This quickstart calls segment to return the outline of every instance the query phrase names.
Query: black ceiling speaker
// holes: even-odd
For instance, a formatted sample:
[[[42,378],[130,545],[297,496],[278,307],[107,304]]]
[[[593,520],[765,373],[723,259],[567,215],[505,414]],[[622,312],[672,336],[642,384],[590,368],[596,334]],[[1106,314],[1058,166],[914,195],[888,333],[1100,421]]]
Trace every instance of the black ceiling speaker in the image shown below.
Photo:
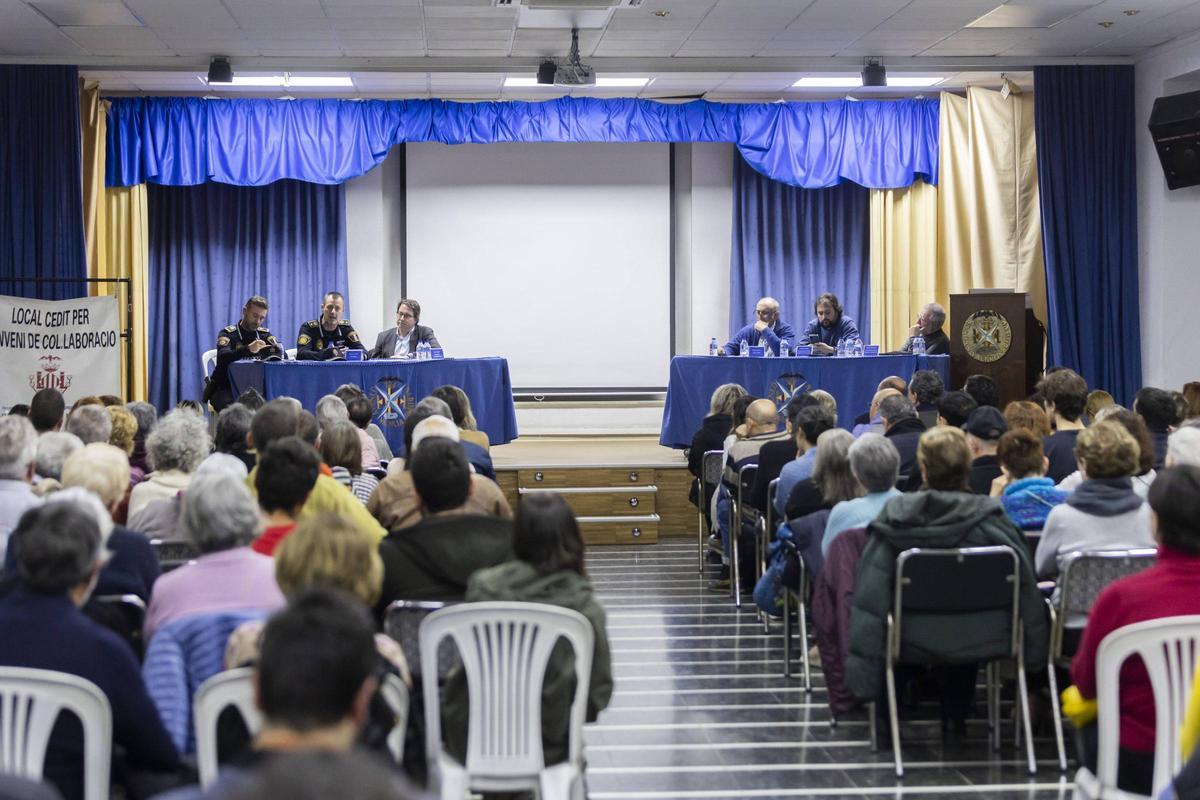
[[[1162,97],[1155,100],[1148,125],[1170,190],[1200,184],[1200,91]]]
[[[862,86],[867,87],[887,86],[886,75],[886,71],[883,65],[875,60],[867,63],[864,67],[861,74],[862,82]]]
[[[553,60],[545,60],[539,65],[537,75],[537,84],[554,85],[557,66]]]
[[[209,84],[220,83],[232,83],[233,79],[233,71],[228,57],[219,57],[215,56],[211,59],[208,72],[207,81]]]

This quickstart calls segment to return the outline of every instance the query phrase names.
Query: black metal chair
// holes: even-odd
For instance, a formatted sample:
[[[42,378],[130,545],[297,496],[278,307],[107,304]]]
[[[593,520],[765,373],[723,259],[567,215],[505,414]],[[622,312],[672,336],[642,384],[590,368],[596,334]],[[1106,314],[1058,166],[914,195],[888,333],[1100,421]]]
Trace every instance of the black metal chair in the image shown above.
[[[952,664],[956,661],[935,654],[914,652],[905,639],[905,623],[912,618],[935,616],[948,641],[980,640],[979,612],[995,611],[1005,630],[994,638],[998,646],[992,651],[973,654],[972,660],[987,663],[987,705],[994,746],[999,747],[1000,699],[997,662],[1015,661],[1018,680],[1017,706],[1021,717],[1016,724],[1023,726],[1029,774],[1037,773],[1029,715],[1026,676],[1023,657],[1023,628],[1020,615],[1020,559],[1008,545],[951,549],[909,549],[897,555],[893,609],[888,613],[885,662],[887,697],[896,776],[903,777],[894,668],[899,664]],[[873,742],[877,714],[873,705],[871,716]]]
[[[421,622],[430,614],[455,603],[437,601],[398,600],[391,603],[386,610],[384,621],[384,632],[398,643],[404,653],[415,685],[419,685],[421,681],[421,663],[419,643],[419,630]],[[439,651],[438,658],[438,674],[435,679],[440,682],[458,662],[458,655],[451,642],[447,639]]]
[[[748,523],[752,530],[756,530],[758,525],[757,512],[745,502],[745,497],[751,492],[758,468],[758,464],[746,464],[739,469],[737,475],[738,480],[736,490],[735,501],[729,505],[731,510],[729,530],[730,542],[731,576],[730,584],[735,606],[741,608],[741,583],[739,546],[743,530],[743,523]]]
[[[144,654],[143,630],[147,608],[145,603],[139,596],[132,594],[112,595],[92,595],[82,610],[89,618],[113,631],[131,646],[139,662]]]
[[[724,454],[722,450],[709,450],[702,455],[699,492],[698,523],[698,571],[703,573],[706,552],[711,551],[724,555],[719,542],[714,545],[708,542],[708,536],[712,532],[708,523],[708,515],[707,500],[709,487],[716,487],[720,484],[723,467],[723,458]]]

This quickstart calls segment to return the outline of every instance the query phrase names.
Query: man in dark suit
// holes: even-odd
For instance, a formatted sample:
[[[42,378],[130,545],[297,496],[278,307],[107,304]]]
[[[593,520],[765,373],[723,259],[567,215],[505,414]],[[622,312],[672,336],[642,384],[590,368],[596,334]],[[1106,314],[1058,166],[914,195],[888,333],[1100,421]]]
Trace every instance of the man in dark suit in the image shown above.
[[[415,358],[418,344],[424,342],[435,348],[441,347],[432,328],[419,324],[421,310],[418,302],[412,299],[404,298],[399,301],[396,314],[396,327],[379,333],[375,346],[368,355],[369,358]]]

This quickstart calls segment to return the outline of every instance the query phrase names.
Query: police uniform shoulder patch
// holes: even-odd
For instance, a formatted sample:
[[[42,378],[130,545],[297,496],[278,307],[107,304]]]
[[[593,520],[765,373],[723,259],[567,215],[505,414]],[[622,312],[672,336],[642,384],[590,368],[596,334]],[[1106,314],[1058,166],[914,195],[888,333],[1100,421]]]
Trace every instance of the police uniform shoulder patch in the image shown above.
[[[222,332],[229,333],[234,333],[236,330],[236,325],[231,325],[224,328]]]
[[[266,341],[271,345],[276,345],[277,343],[275,337],[272,335],[268,335]]]
[[[348,341],[358,343],[360,339],[356,331],[351,330],[347,337]]]
[[[224,336],[220,336],[217,340],[218,347],[222,347],[226,346],[230,343],[230,339]]]
[[[305,346],[311,341],[310,337],[306,333],[302,333],[298,339],[298,346]]]

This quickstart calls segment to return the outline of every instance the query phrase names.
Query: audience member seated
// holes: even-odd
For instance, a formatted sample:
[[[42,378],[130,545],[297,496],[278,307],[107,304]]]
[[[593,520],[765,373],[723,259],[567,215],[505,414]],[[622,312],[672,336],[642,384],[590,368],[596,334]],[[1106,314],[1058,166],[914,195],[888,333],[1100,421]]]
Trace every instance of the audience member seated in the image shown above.
[[[1136,394],[1133,409],[1144,421],[1150,433],[1154,449],[1153,468],[1158,469],[1163,466],[1166,453],[1167,439],[1170,429],[1178,423],[1175,402],[1170,392],[1152,387],[1145,387]]]
[[[816,454],[810,475],[796,483],[790,493],[784,507],[785,518],[791,522],[821,509],[829,510],[838,503],[861,496],[864,491],[853,476],[849,465],[848,450],[854,439],[850,433],[841,428],[830,428],[818,435],[816,444],[812,449]],[[814,537],[819,542],[821,535]],[[822,523],[821,534],[825,530]]]
[[[909,380],[909,399],[913,406],[919,419],[927,429],[935,426],[939,417],[937,404],[944,393],[944,385],[940,375],[935,370],[917,370]]]
[[[898,488],[909,481],[910,477],[920,476],[916,463],[917,459],[918,441],[927,428],[919,418],[911,402],[905,398],[893,396],[884,399],[880,404],[880,412],[884,422],[884,436],[895,446],[900,458],[900,468]]]
[[[998,440],[1009,429],[1003,416],[995,406],[985,404],[972,412],[963,428],[967,434],[967,438],[973,457],[969,479],[969,486],[972,492],[983,495],[990,495],[993,481],[1001,475],[997,452]]]
[[[107,537],[107,546],[111,554],[101,571],[96,591],[99,595],[134,594],[144,601],[149,599],[160,573],[157,557],[145,536],[117,523]],[[124,500],[129,480],[128,462],[124,453],[112,445],[93,443],[72,454],[64,464],[62,476],[64,491],[76,486],[96,496],[103,505],[107,516],[111,516]]]
[[[157,410],[152,404],[142,401],[126,403],[125,408],[134,416],[137,423],[137,430],[135,435],[133,452],[130,456],[131,467],[137,466],[144,474],[151,471],[147,461],[145,440],[157,422],[158,416]]]
[[[879,409],[881,402],[889,396],[905,396],[907,392],[901,392],[896,389],[888,387],[878,390],[873,397],[868,412],[863,417],[865,421],[860,424],[857,420],[852,433],[856,438],[868,433],[883,433],[884,425]]]
[[[317,588],[301,592],[266,622],[255,668],[255,702],[264,719],[247,764],[223,767],[216,782],[206,791],[193,787],[163,796],[157,800],[197,800],[201,798],[264,797],[293,798],[293,793],[271,794],[247,793],[257,780],[280,768],[303,770],[351,754],[370,715],[371,700],[379,686],[375,633],[368,613],[351,598],[336,590]],[[342,784],[326,796],[361,797],[357,779]]]
[[[336,389],[335,393],[346,404],[350,419],[358,427],[365,430],[375,444],[378,456],[381,461],[385,459],[390,461],[394,457],[386,438],[379,426],[372,421],[373,411],[373,405],[360,387],[355,384],[343,384]],[[359,399],[367,401],[365,405],[354,402]]]
[[[1109,392],[1101,389],[1097,389],[1089,392],[1086,399],[1084,415],[1089,424],[1099,421],[1098,414],[1106,408],[1116,405],[1115,400]]]
[[[1168,439],[1168,447],[1165,462],[1166,467],[1172,466],[1187,465],[1200,466],[1200,428],[1185,426],[1172,433]]]
[[[183,537],[179,530],[178,522],[186,489],[169,498],[152,500],[135,515],[130,516],[127,526],[151,540],[157,539],[166,542],[181,541]],[[247,475],[244,462],[231,454],[214,452],[202,461],[193,474],[193,479],[202,474],[217,473],[231,476],[244,481]]]
[[[105,546],[99,526],[91,515],[71,502],[55,502],[26,512],[12,536],[20,543],[16,586],[0,600],[0,665],[58,671],[75,675],[95,683],[107,698],[112,712],[114,753],[119,761],[113,775],[117,778],[139,771],[167,771],[177,768],[178,756],[145,689],[136,658],[125,642],[81,613],[101,566]],[[52,730],[43,773],[67,800],[80,800],[83,796],[83,741],[81,728],[74,718],[63,715]]]
[[[900,456],[893,443],[880,434],[865,434],[851,445],[848,452],[850,469],[854,477],[866,493],[864,496],[839,502],[833,508],[827,521],[821,545],[821,553],[826,555],[833,540],[847,529],[866,527],[880,513],[889,500],[902,494],[895,488],[900,466]]]
[[[425,512],[419,504],[414,490],[413,477],[406,461],[401,461],[401,469],[387,474],[367,502],[367,510],[390,532],[410,527],[424,518]],[[415,411],[406,418],[404,427],[406,451],[414,454],[423,441],[441,437],[456,442],[459,431],[452,421],[427,409],[419,413]],[[471,490],[463,510],[468,513],[511,519],[512,511],[506,498],[496,483],[478,474],[471,473]]]
[[[318,437],[316,422],[293,398],[278,398],[268,403],[254,415],[251,430],[251,443],[261,453],[274,441],[285,436],[297,435],[314,447]],[[322,473],[318,478],[297,519],[301,521],[326,511],[341,515],[352,521],[363,533],[374,541],[381,541],[386,532],[358,500],[330,475]],[[258,466],[246,477],[246,484],[252,493],[256,491],[255,482]]]
[[[28,416],[38,434],[60,430],[63,423],[65,408],[65,402],[62,394],[57,389],[47,388],[36,392],[31,400]]]
[[[1005,408],[1004,415],[1010,430],[1028,430],[1040,439],[1044,439],[1050,435],[1051,431],[1050,422],[1043,407],[1036,403],[1026,400],[1010,402]]]
[[[256,454],[249,448],[249,435],[254,412],[238,401],[227,406],[218,414],[215,425],[214,442],[214,451],[233,455],[244,463],[248,472],[253,469],[256,463]]]
[[[1188,404],[1187,420],[1200,418],[1200,381],[1191,381],[1184,385],[1181,392]],[[33,408],[31,405],[31,418],[33,413]]]
[[[487,452],[490,448],[489,436],[484,432],[477,430],[477,423],[472,411],[469,399],[465,392],[459,387],[451,385],[443,385],[432,391],[431,396],[436,397],[444,401],[450,409],[452,419],[460,431],[460,441],[466,442],[477,445]]]
[[[1069,369],[1058,369],[1046,374],[1038,384],[1038,392],[1042,395],[1046,413],[1054,432],[1043,439],[1043,448],[1049,464],[1046,474],[1057,484],[1077,469],[1074,452],[1075,440],[1084,426],[1080,420],[1085,407],[1088,390],[1086,382],[1080,375]]]
[[[980,406],[971,395],[964,391],[952,391],[944,394],[937,403],[938,411],[937,425],[961,428],[967,423],[968,416]]]
[[[123,406],[108,406],[108,411],[112,425],[109,442],[123,451],[128,459],[132,457],[137,433],[137,418]],[[146,473],[140,468],[136,468],[130,463],[131,486],[141,482],[145,477]]]
[[[776,443],[792,443],[795,455],[792,460],[784,464],[778,474],[778,482],[774,502],[774,510],[778,520],[794,518],[786,511],[796,485],[811,477],[818,454],[817,447],[818,438],[825,432],[834,427],[836,423],[819,404],[811,401],[801,406],[792,416],[792,436]],[[762,469],[761,453],[772,443],[762,445],[759,456],[759,464]]]
[[[691,445],[687,452],[689,472],[695,477],[689,498],[693,504],[704,508],[707,515],[716,487],[710,484],[700,506],[699,487],[700,483],[703,457],[705,453],[714,450],[723,450],[725,438],[733,430],[732,417],[733,404],[740,398],[748,396],[746,390],[738,384],[728,383],[718,387],[711,395],[709,413],[702,421],[700,427],[693,436]]]
[[[249,387],[236,397],[236,402],[242,404],[254,414],[267,402],[260,392],[253,387]]]
[[[1051,510],[1066,500],[1070,493],[1055,487],[1051,479],[1043,476],[1048,462],[1043,453],[1041,439],[1027,430],[1019,429],[1004,433],[998,442],[997,453],[1002,475],[993,482],[992,494],[999,497],[1006,513],[1022,531],[1041,531]]]
[[[987,375],[975,374],[967,377],[962,390],[971,397],[979,407],[990,406],[999,410],[999,389],[994,379]]]
[[[1047,658],[1048,624],[1043,596],[1039,591],[1023,537],[994,499],[968,492],[971,453],[963,431],[940,426],[921,436],[917,461],[927,490],[891,499],[869,526],[870,538],[859,563],[852,610],[847,685],[861,701],[882,700],[887,616],[892,608],[896,557],[908,548],[953,548],[1000,545],[1013,548],[1021,562],[1021,616],[1024,626],[1024,659],[1028,668],[1041,671]],[[975,653],[994,649],[994,635],[1007,612],[986,611],[969,613],[979,638],[963,638],[962,614],[956,614],[959,638],[951,643],[934,615],[922,615],[919,624],[907,626],[906,636],[909,652],[952,656],[956,664],[940,668],[943,730],[960,739],[976,684],[977,665],[970,663]]]
[[[384,565],[384,583],[376,614],[381,618],[389,603],[397,599],[462,600],[469,576],[477,570],[501,563],[511,556],[511,520],[467,512],[464,508],[472,486],[466,457],[457,443],[438,437],[421,442],[412,456],[410,470],[417,502],[426,516],[411,527],[390,532],[378,546]]]
[[[0,557],[4,557],[9,536],[23,513],[41,502],[30,487],[35,473],[38,436],[31,422],[25,417],[8,415],[0,418]]]
[[[341,421],[349,422],[349,410],[344,401],[335,394],[324,395],[316,404],[316,417],[323,435],[334,423]],[[352,425],[355,435],[360,441],[360,459],[359,470],[378,468],[380,463],[379,456],[374,441],[364,430]]]
[[[99,404],[98,402],[81,405],[78,400],[65,424],[65,430],[78,436],[85,445],[98,442],[107,443],[110,437],[112,424],[111,419],[105,407]]]
[[[277,548],[295,530],[297,517],[313,488],[320,473],[320,458],[312,448],[296,436],[287,436],[272,442],[261,456],[262,469],[255,476],[258,504],[263,514],[265,526],[262,533],[250,546],[257,552],[269,556],[274,555]],[[229,410],[228,406],[221,414]]]
[[[1138,444],[1139,452],[1138,468],[1131,478],[1134,491],[1142,498],[1146,497],[1150,486],[1156,476],[1156,472],[1153,466],[1155,458],[1155,450],[1151,435],[1141,417],[1133,412],[1114,404],[1103,409],[1098,413],[1095,422],[1104,421],[1113,421],[1122,424]],[[1078,470],[1057,483],[1060,489],[1070,492],[1077,488],[1084,479]]]
[[[860,429],[860,426],[867,426],[873,424],[881,426],[881,422],[878,418],[877,407],[877,402],[873,400],[872,407],[867,411],[855,417],[852,432],[856,437],[865,432],[881,432],[881,428]],[[889,376],[881,381],[877,386],[874,398],[879,398],[879,393],[887,389],[892,389],[907,397],[908,389],[906,381],[898,376]]]
[[[1084,700],[1096,699],[1097,652],[1102,641],[1110,633],[1130,624],[1168,617],[1200,614],[1200,540],[1200,467],[1188,465],[1164,468],[1150,488],[1148,502],[1153,511],[1154,537],[1159,549],[1155,566],[1115,582],[1103,589],[1092,607],[1080,646],[1072,661],[1071,676],[1075,689]],[[1155,709],[1149,679],[1141,660],[1134,658],[1125,663],[1120,672],[1120,739],[1118,784],[1125,791],[1148,794],[1151,789],[1155,743]],[[1085,724],[1077,732],[1078,757],[1081,763],[1096,771],[1097,733],[1095,724]]]
[[[1054,578],[1058,573],[1061,559],[1070,552],[1153,547],[1150,507],[1133,490],[1131,477],[1138,467],[1139,449],[1136,441],[1120,423],[1104,420],[1080,432],[1075,443],[1075,454],[1083,480],[1061,505],[1055,507],[1047,516],[1036,554],[1037,571],[1040,578]]]
[[[33,491],[37,495],[43,497],[61,488],[61,475],[64,462],[73,453],[83,447],[82,443],[74,434],[58,431],[49,431],[38,436]]]
[[[538,603],[559,606],[582,613],[593,626],[594,644],[585,721],[592,722],[609,703],[613,690],[611,653],[606,632],[604,609],[596,598],[584,564],[584,545],[573,513],[561,496],[550,494],[529,495],[519,506],[511,537],[512,560],[474,573],[468,585],[465,598],[469,602],[501,601]],[[541,716],[544,760],[547,767],[567,759],[570,708],[576,686],[573,649],[567,642],[559,640],[551,654],[543,684]],[[447,678],[442,701],[443,729],[447,751],[460,762],[465,760],[469,703],[465,672],[457,666]]]
[[[135,515],[152,500],[172,497],[186,488],[196,468],[212,449],[206,423],[196,415],[187,411],[176,410],[165,415],[157,424],[147,440],[147,457],[153,471],[131,491],[129,503],[129,515]]]
[[[196,546],[201,555],[197,560],[171,571],[160,578],[151,597],[144,626],[144,638],[147,643],[158,629],[177,619],[192,615],[226,611],[253,610],[272,611],[282,606],[284,601],[274,579],[274,564],[271,558],[254,551],[248,546],[259,533],[261,525],[257,507],[242,481],[223,474],[202,474],[194,478],[184,498],[179,523],[181,533]]]
[[[321,457],[330,469],[334,479],[344,486],[365,506],[371,495],[379,484],[379,480],[373,475],[363,472],[363,458],[361,448],[361,437],[366,435],[363,431],[347,420],[330,423],[323,431],[320,442]]]

